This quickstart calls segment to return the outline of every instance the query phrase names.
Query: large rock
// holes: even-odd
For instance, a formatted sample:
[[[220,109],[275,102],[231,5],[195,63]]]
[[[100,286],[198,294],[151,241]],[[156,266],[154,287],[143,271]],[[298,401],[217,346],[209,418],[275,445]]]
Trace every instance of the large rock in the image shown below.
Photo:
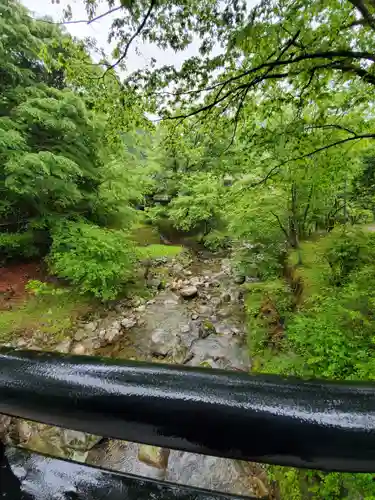
[[[221,302],[231,302],[231,294],[227,291],[225,292],[223,292],[220,297]]]
[[[152,333],[151,340],[151,344],[152,354],[164,357],[171,353],[173,349],[174,345],[171,341],[171,337],[170,333],[161,329],[157,329]]]
[[[98,436],[74,430],[67,429],[62,432],[62,441],[63,447],[78,451],[88,451],[92,449],[102,438]]]
[[[139,444],[114,440],[102,440],[102,442],[89,451],[86,463],[115,471],[161,480],[165,478],[166,470],[148,465],[139,459]]]
[[[103,337],[103,340],[109,343],[112,343],[118,340],[121,335],[121,331],[115,328],[110,328],[108,329],[107,329]]]
[[[80,341],[88,337],[89,333],[89,331],[85,329],[80,329],[75,333],[74,338],[75,341]]]
[[[156,446],[146,445],[140,445],[138,453],[138,459],[142,462],[150,466],[154,467],[158,469],[166,470],[168,465],[168,459],[170,451],[169,449],[161,448]]]
[[[91,322],[84,324],[83,328],[89,333],[93,333],[96,329],[98,326],[98,321],[91,321]]]
[[[21,443],[27,443],[31,437],[32,433],[32,428],[28,422],[24,420],[20,419],[19,418],[16,422],[17,431],[18,435],[18,442]]]
[[[57,344],[54,348],[54,350],[61,353],[69,353],[70,351],[71,346],[72,342],[71,339],[67,339]]]
[[[86,339],[83,341],[75,344],[71,351],[72,354],[81,355],[90,355],[94,354],[95,350],[100,347],[101,343],[99,339]]]
[[[6,436],[8,432],[8,430],[11,424],[12,418],[4,415],[0,415],[0,439],[3,440]]]
[[[243,275],[238,274],[234,276],[234,283],[239,284],[243,284],[247,278]]]
[[[134,317],[127,317],[129,318],[124,318],[121,322],[121,326],[126,329],[129,329],[133,327],[137,324],[137,319]]]
[[[194,298],[198,294],[198,290],[196,286],[191,285],[185,287],[180,290],[180,294],[183,298],[188,299]]]

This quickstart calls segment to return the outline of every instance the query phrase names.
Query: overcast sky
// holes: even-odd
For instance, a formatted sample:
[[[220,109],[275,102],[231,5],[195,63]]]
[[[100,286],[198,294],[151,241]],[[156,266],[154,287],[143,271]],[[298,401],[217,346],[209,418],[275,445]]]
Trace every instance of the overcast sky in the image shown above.
[[[130,72],[135,70],[144,68],[153,56],[157,61],[159,66],[166,64],[174,64],[178,68],[186,58],[194,55],[198,55],[198,43],[194,43],[185,51],[181,53],[176,53],[172,50],[163,51],[150,44],[146,44],[137,39],[132,45],[129,51],[127,59],[127,66]],[[63,9],[69,3],[72,7],[74,21],[88,18],[82,0],[60,0],[60,4],[52,4],[52,0],[21,0],[24,5],[37,16],[46,15],[50,16],[57,21],[61,21]],[[99,47],[104,48],[105,52],[109,53],[111,49],[107,41],[112,19],[116,17],[116,13],[103,18],[89,25],[83,23],[66,25],[67,30],[74,36],[81,38],[88,37],[96,38]],[[104,4],[98,13],[107,11]],[[136,48],[139,50],[140,54],[136,54]]]

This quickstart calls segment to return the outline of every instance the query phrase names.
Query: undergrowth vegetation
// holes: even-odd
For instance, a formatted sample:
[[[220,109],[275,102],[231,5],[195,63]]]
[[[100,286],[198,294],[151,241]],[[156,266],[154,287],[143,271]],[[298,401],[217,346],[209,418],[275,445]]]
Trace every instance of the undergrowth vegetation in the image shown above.
[[[375,10],[373,0],[311,2],[296,0],[252,2],[225,0],[121,1],[115,8],[113,0],[80,0],[87,12],[86,24],[99,23],[108,14],[113,15],[109,37],[115,46],[112,55],[101,52],[93,39],[77,39],[68,33],[69,24],[31,14],[18,0],[2,0],[0,7],[0,272],[14,265],[42,263],[58,285],[53,287],[30,277],[28,301],[15,303],[12,287],[0,277],[0,304],[7,303],[0,315],[0,334],[5,340],[18,331],[63,336],[86,306],[140,293],[146,282],[165,286],[165,269],[159,265],[160,280],[147,279],[151,260],[184,258],[183,247],[230,254],[233,279],[244,286],[253,369],[262,372],[339,380],[375,380],[375,167],[373,93],[375,82]],[[268,470],[280,486],[283,500],[375,499],[375,487],[370,475],[326,474],[275,467]],[[177,69],[174,65],[159,65],[152,57],[144,69],[131,70],[127,56],[131,45],[138,36],[164,50],[183,51],[196,39],[200,50]],[[72,20],[76,5],[65,6],[63,21]]]
[[[43,287],[43,293],[34,293],[34,289],[30,289],[30,298],[26,301],[22,301],[9,310],[1,311],[0,318],[0,344],[7,343],[20,337],[26,342],[33,337],[39,336],[41,342],[47,350],[49,346],[52,346],[68,337],[78,318],[79,318],[92,311],[97,305],[91,298],[82,296],[70,289],[63,290],[64,293],[52,293],[51,287],[47,290]],[[37,289],[44,285],[40,281]]]
[[[341,228],[315,240],[303,242],[298,250],[291,251],[285,265],[283,281],[279,278],[252,284],[248,288],[246,305],[249,322],[249,333],[250,350],[254,358],[254,369],[260,372],[341,380],[375,380],[375,364],[374,360],[375,336],[375,234],[361,229]],[[303,487],[314,498],[342,498],[343,493],[353,498],[373,498],[375,491],[372,475],[308,473],[292,469],[286,472],[283,467],[271,467],[270,471],[277,479],[285,498],[304,499]]]

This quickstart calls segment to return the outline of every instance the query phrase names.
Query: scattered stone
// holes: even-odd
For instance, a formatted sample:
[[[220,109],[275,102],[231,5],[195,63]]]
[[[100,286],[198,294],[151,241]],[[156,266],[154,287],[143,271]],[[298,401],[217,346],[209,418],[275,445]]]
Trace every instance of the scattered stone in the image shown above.
[[[32,429],[28,422],[24,420],[19,420],[16,422],[17,434],[17,441],[20,443],[27,443],[29,440],[32,434]]]
[[[239,284],[243,284],[245,282],[246,278],[245,276],[241,275],[235,275],[234,278],[234,283]]]
[[[168,262],[168,258],[166,257],[158,257],[153,260],[153,264],[156,266],[169,263]]]
[[[217,324],[216,327],[216,333],[220,335],[231,335],[232,333],[232,329],[228,326],[225,324]]]
[[[231,290],[230,294],[231,296],[231,302],[236,303],[237,303],[243,300],[243,295],[244,295],[242,290]]]
[[[210,334],[210,332],[207,328],[206,330],[202,324],[199,329],[199,338],[203,339],[207,338]],[[193,353],[191,357],[195,356],[193,355]]]
[[[96,329],[98,325],[98,323],[97,321],[93,321],[88,323],[87,323],[82,327],[88,332],[94,332]]]
[[[246,283],[250,283],[259,282],[260,280],[259,278],[255,277],[246,277]]]
[[[78,355],[90,355],[94,354],[95,350],[101,346],[101,342],[100,339],[85,339],[85,340],[79,343],[78,343],[72,348],[71,353]]]
[[[156,278],[152,278],[147,280],[147,287],[152,288],[159,290],[162,290],[164,287],[163,283],[160,279]]]
[[[115,304],[113,307],[114,311],[119,314],[123,313],[124,311],[124,306],[120,304]]]
[[[182,363],[182,364],[186,364],[190,362],[194,357],[194,354],[190,352],[186,355],[186,356]]]
[[[180,328],[180,332],[183,333],[189,333],[190,331],[190,326],[188,325],[182,325]]]
[[[142,462],[150,466],[154,467],[158,469],[166,470],[168,465],[168,460],[170,452],[170,449],[161,448],[156,446],[146,445],[140,445],[138,453],[138,459]]]
[[[148,300],[146,304],[149,305],[151,305],[155,303],[155,299],[150,299],[152,300]]]
[[[212,280],[209,284],[210,284],[210,286],[218,288],[219,286],[220,288],[220,282],[217,280],[216,279]]]
[[[221,301],[220,297],[213,297],[210,302],[210,303],[214,308],[218,307],[221,303]]]
[[[133,327],[137,324],[137,319],[133,317],[128,317],[130,318],[125,318],[122,320],[121,321],[121,326],[126,329],[129,329]]]
[[[183,298],[188,299],[193,298],[198,295],[198,290],[196,286],[186,286],[180,290],[180,294]]]
[[[177,296],[176,295],[176,299],[167,299],[164,301],[164,305],[166,306],[171,305],[177,305],[179,303],[178,300]]]
[[[71,344],[72,343],[71,339],[66,339],[54,347],[54,350],[61,353],[68,353],[70,352]]]
[[[74,338],[75,341],[80,341],[87,337],[89,330],[85,329],[80,329],[75,333]]]
[[[191,318],[193,320],[197,320],[199,317],[200,316],[196,313],[192,313]]]
[[[223,259],[221,265],[221,270],[226,274],[230,274],[231,272],[231,264],[229,259]]]
[[[184,269],[184,266],[181,264],[177,263],[172,266],[171,270],[173,274],[178,274],[183,273]]]
[[[57,428],[42,424],[33,424],[33,431],[31,436],[27,443],[27,447],[33,451],[57,457],[65,458],[69,456],[69,455],[63,445],[62,440],[62,430]]]
[[[192,276],[193,273],[189,270],[186,270],[185,273],[186,276]]]
[[[210,314],[212,311],[210,307],[206,305],[200,305],[198,309],[198,313],[201,315],[210,315]]]
[[[210,335],[212,334],[216,334],[216,330],[215,327],[211,321],[205,320],[203,322],[199,331],[199,337],[202,338],[206,338]]]
[[[252,477],[252,482],[255,483],[255,493],[256,491],[258,497],[261,498],[270,498],[268,489],[260,478],[254,475]]]
[[[28,342],[24,339],[22,338],[18,340],[16,345],[17,345],[18,348],[23,348],[28,346]]]
[[[226,318],[230,316],[231,316],[231,312],[229,310],[225,309],[219,309],[216,313],[218,317],[222,318]]]
[[[144,312],[146,310],[146,306],[143,304],[139,306],[136,309],[137,312]]]
[[[229,292],[225,292],[220,296],[220,300],[223,302],[230,302],[231,300],[231,294]]]
[[[199,365],[200,367],[213,368],[219,368],[219,367],[216,362],[212,359],[208,359],[200,362]]]
[[[81,343],[77,343],[73,348],[71,352],[73,353],[71,354],[82,355],[86,354],[86,350],[83,344]]]
[[[106,342],[111,343],[117,340],[121,335],[121,333],[120,328],[113,327],[108,329],[107,329],[103,337],[103,340],[108,341]]]
[[[67,429],[65,429],[62,434],[62,440],[63,446],[75,450],[79,451],[84,452],[88,451],[94,447],[102,438],[98,436],[78,431]]]
[[[3,440],[4,440],[8,433],[8,430],[11,424],[12,418],[5,415],[0,415],[0,439]]]
[[[191,285],[195,286],[199,286],[202,285],[202,282],[200,278],[198,277],[192,277],[190,281]]]
[[[152,353],[157,356],[161,356],[164,357],[168,355],[171,351],[173,346],[170,345],[170,337],[169,333],[161,329],[156,329],[152,334],[151,338],[152,348]]]

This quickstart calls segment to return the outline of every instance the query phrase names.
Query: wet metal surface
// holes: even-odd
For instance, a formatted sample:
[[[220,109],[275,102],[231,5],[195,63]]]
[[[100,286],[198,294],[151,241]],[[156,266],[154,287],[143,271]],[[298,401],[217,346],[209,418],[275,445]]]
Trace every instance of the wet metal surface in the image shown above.
[[[7,500],[148,500],[239,500],[244,497],[225,495],[161,482],[123,474],[118,474],[80,464],[34,454],[26,451],[13,448],[5,448],[0,444],[0,498]]]
[[[18,352],[2,350],[0,356],[0,413],[21,417],[105,436],[198,453],[262,462],[339,471],[375,471],[375,389],[374,385],[309,381],[302,381],[274,376],[250,375],[243,373],[84,357],[74,357],[33,352]]]

